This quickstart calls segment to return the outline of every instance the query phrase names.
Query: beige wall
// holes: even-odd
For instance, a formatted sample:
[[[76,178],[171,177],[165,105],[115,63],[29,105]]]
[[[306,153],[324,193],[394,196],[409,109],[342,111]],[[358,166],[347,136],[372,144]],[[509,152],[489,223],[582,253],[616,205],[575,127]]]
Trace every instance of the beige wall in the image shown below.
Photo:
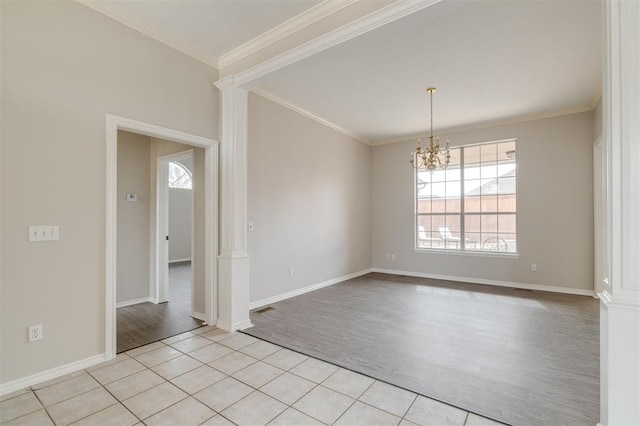
[[[517,138],[518,232],[519,259],[449,254],[419,253],[414,252],[414,206],[413,171],[408,163],[409,154],[415,147],[415,141],[378,146],[373,149],[373,266],[379,268],[421,273],[553,286],[589,290],[593,289],[593,179],[592,153],[593,132],[593,112],[578,114],[463,132],[441,136],[441,140],[449,138],[453,145],[459,145]],[[397,260],[386,260],[386,253],[394,253]],[[530,263],[537,263],[538,272],[531,272]]]
[[[1,340],[0,384],[105,352],[105,201],[106,197],[105,114],[110,113],[214,139],[218,138],[218,94],[212,83],[217,79],[217,71],[75,2],[1,1],[1,26],[2,144],[0,180],[2,187],[0,306]],[[60,242],[28,243],[27,226],[55,224],[60,225]],[[45,340],[27,344],[27,326],[43,323]]]
[[[254,231],[248,233],[248,246],[251,268],[250,300],[254,302],[371,267],[371,209],[370,196],[371,174],[371,148],[365,145],[257,95],[250,94],[249,103],[248,156],[248,220],[254,224]],[[289,278],[289,268],[294,268],[295,277]]]
[[[169,261],[173,262],[191,259],[191,238],[193,218],[192,208],[193,204],[193,190],[180,188],[169,188]]]
[[[118,178],[117,201],[117,278],[116,299],[117,303],[150,297],[149,263],[150,259],[149,250],[150,238],[149,213],[151,208],[150,201],[150,148],[149,137],[122,131],[118,131]],[[137,193],[137,202],[133,203],[126,200],[126,193]]]

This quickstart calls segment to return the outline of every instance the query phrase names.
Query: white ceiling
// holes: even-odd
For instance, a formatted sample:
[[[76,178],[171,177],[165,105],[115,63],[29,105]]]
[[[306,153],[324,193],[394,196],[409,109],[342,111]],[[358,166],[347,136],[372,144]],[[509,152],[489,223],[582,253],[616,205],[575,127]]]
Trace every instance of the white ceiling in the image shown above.
[[[322,0],[154,0],[110,0],[111,3],[128,14],[155,27],[159,30],[203,52],[212,58],[216,58],[234,49],[293,17],[318,4]]]
[[[424,90],[430,85],[439,88],[434,97],[434,125],[436,130],[574,111],[591,107],[601,85],[601,3],[597,0],[444,0],[433,5],[272,73],[252,83],[254,87],[352,134],[359,135],[361,140],[377,142],[413,135],[428,129],[428,97]],[[217,58],[295,16],[321,4],[319,0],[111,0],[109,4],[164,34],[157,38],[171,45],[175,41],[204,52],[206,58]],[[340,3],[332,0],[324,0],[323,6]]]
[[[258,87],[311,113],[373,141],[416,134],[427,129],[428,99],[425,88],[435,85],[439,90],[434,96],[434,127],[442,129],[561,112],[590,106],[601,84],[601,56],[600,1],[545,0],[477,1],[446,0],[268,75],[258,82]]]

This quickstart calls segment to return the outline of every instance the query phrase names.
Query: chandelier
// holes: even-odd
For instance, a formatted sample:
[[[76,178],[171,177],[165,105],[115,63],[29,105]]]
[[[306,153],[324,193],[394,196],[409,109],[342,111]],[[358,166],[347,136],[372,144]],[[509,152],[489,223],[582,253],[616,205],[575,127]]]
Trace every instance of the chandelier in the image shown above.
[[[411,158],[410,162],[414,169],[423,169],[431,172],[438,167],[445,168],[449,165],[450,160],[449,141],[447,140],[445,148],[441,148],[438,137],[433,134],[433,94],[437,89],[433,87],[429,87],[426,91],[430,96],[430,127],[429,146],[423,148],[421,144],[421,139],[417,139],[417,147],[415,151],[411,153]]]

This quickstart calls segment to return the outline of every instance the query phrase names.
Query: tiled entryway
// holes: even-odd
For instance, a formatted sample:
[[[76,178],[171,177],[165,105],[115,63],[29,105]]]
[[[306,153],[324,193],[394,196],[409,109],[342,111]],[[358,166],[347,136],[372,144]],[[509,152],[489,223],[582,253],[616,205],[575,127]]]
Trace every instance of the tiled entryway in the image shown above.
[[[205,327],[120,354],[113,360],[0,398],[0,423],[10,425],[136,425],[292,425],[437,425],[494,426],[498,423],[413,393],[240,333],[227,333],[213,327]]]

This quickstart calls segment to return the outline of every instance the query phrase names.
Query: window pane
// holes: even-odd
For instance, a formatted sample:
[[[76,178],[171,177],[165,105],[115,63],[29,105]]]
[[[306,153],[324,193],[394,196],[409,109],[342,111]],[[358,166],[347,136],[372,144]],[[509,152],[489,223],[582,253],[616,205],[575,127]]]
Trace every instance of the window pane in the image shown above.
[[[497,194],[497,180],[495,179],[482,179],[481,182],[481,186],[480,191],[482,195],[492,194]]]
[[[447,215],[446,218],[446,226],[450,232],[459,237],[461,228],[460,227],[460,216],[456,215]]]
[[[490,164],[485,164],[487,163],[483,164],[480,171],[481,173],[481,178],[486,179],[494,179],[498,177],[498,166],[496,163]]]
[[[498,149],[498,162],[511,162],[515,163],[515,159],[516,143],[515,141],[508,141],[510,142],[505,142],[498,144],[497,151]]]
[[[461,202],[460,198],[448,198],[446,201],[446,212],[449,213],[459,213],[461,209]]]
[[[465,180],[467,180],[480,179],[481,175],[481,169],[480,167],[476,165],[477,166],[472,166],[465,168],[464,173]]]
[[[481,208],[481,197],[479,196],[474,196],[472,197],[465,197],[464,204],[465,202],[465,212],[480,212]]]
[[[517,249],[516,234],[510,233],[499,233],[498,238],[505,242],[504,243],[503,245],[506,245],[506,250],[504,250],[504,251],[512,253],[517,253]]]
[[[417,213],[419,214],[426,213],[430,213],[431,211],[431,200],[429,199],[418,199],[417,202]]]
[[[513,214],[503,214],[498,216],[498,231],[501,233],[506,233],[515,234],[516,230],[516,216]]]
[[[465,218],[465,233],[467,234],[474,233],[478,233],[481,231],[480,226],[480,215],[466,215]]]
[[[477,250],[481,249],[480,237],[481,233],[466,233],[465,235],[465,239],[464,246],[466,250]]]
[[[497,196],[482,196],[481,201],[481,211],[484,212],[497,212],[498,205],[497,200]]]
[[[486,233],[498,233],[498,220],[497,215],[481,215],[481,232]]]
[[[516,194],[516,177],[500,177],[498,180],[498,194]]]
[[[430,173],[431,177],[431,182],[444,182],[445,180],[446,175],[446,171],[441,169],[437,169],[432,172],[434,173]]]
[[[191,173],[182,164],[175,162],[168,162],[168,184],[169,188],[192,189],[192,180]]]
[[[453,167],[451,165],[446,169],[445,174],[445,176],[447,181],[459,181],[461,178],[461,171],[458,165]]]
[[[464,160],[465,166],[468,165],[475,164],[480,162],[480,146],[473,146],[471,147],[465,147],[464,150]]]
[[[421,215],[419,216],[418,217],[418,230],[421,231],[431,231],[431,216],[427,215]]]
[[[498,197],[498,206],[499,212],[516,212],[516,198],[515,194],[511,195],[502,195]]]
[[[497,152],[497,144],[484,144],[480,146],[481,161],[482,163],[491,162],[496,162]]]

